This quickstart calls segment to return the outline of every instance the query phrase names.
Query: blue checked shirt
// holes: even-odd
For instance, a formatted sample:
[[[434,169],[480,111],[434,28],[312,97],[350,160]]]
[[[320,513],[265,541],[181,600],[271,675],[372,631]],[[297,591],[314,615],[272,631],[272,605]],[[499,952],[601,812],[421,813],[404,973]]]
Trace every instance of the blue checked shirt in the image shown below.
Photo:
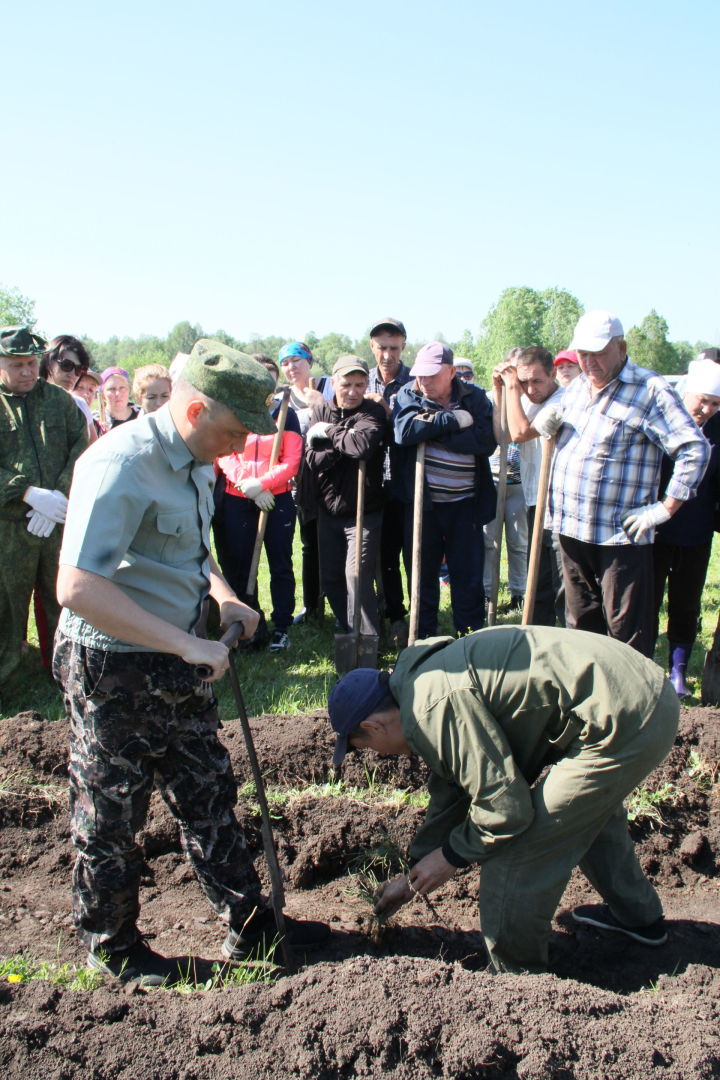
[[[668,383],[661,376],[627,361],[616,378],[591,399],[589,381],[581,375],[566,389],[563,401],[563,422],[559,430],[550,484],[546,528],[589,544],[624,545],[632,543],[621,522],[633,510],[657,502],[661,460],[664,452],[675,462],[665,495],[685,501],[695,496],[709,459],[710,446]],[[652,543],[654,535],[648,535],[637,543]]]

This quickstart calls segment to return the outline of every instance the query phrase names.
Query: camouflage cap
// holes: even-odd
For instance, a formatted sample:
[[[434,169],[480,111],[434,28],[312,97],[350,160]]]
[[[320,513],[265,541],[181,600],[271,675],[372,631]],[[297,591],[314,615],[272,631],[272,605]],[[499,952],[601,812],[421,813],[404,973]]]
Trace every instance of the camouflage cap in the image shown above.
[[[232,348],[217,340],[202,338],[196,342],[181,375],[181,379],[209,397],[230,409],[235,415],[251,432],[262,435],[275,434],[276,428],[268,410],[275,390],[275,381],[263,366],[246,354]]]
[[[40,354],[46,350],[47,342],[41,336],[33,334],[27,326],[14,326],[0,329],[0,355],[13,356],[23,356]]]

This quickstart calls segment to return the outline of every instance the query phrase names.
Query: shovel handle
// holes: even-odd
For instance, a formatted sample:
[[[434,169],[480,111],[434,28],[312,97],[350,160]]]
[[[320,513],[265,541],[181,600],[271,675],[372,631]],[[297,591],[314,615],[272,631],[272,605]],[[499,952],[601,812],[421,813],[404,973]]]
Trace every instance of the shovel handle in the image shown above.
[[[225,645],[229,650],[244,636],[245,630],[243,622],[239,620],[232,623],[226,632],[220,639],[220,643]],[[198,677],[204,680],[209,678],[212,674],[212,669],[209,665],[201,664],[195,666],[195,670]]]

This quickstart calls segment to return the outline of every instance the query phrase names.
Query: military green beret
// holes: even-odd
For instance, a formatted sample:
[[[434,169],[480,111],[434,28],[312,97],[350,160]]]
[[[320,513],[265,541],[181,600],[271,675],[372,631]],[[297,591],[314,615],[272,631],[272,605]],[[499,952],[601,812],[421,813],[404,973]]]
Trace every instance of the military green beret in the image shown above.
[[[32,333],[28,327],[22,326],[0,328],[0,355],[13,356],[22,356],[40,354],[46,350],[47,342],[41,336]]]
[[[263,435],[275,433],[276,428],[268,410],[275,388],[275,381],[263,366],[249,356],[234,349],[217,340],[203,338],[197,341],[181,374],[181,379],[210,398],[226,406],[251,432]]]

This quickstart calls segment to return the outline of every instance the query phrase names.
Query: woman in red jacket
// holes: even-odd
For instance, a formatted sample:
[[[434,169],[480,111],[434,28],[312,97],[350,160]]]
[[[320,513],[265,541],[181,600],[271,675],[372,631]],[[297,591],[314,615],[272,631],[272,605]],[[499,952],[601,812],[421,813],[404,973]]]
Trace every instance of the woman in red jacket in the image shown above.
[[[214,532],[219,563],[225,577],[239,596],[246,595],[250,567],[257,534],[259,516],[262,511],[269,511],[264,541],[270,572],[270,588],[273,607],[271,617],[274,629],[269,646],[270,652],[279,652],[289,647],[287,629],[291,623],[295,604],[295,582],[292,560],[292,552],[296,515],[295,505],[291,493],[291,482],[297,473],[302,455],[303,442],[297,417],[293,409],[289,407],[277,464],[270,469],[270,458],[275,437],[250,434],[242,454],[235,453],[217,459],[216,466],[226,481],[214,518]],[[270,358],[264,357],[260,361],[277,380],[278,368]],[[275,401],[271,410],[273,418],[277,417],[281,402]]]

